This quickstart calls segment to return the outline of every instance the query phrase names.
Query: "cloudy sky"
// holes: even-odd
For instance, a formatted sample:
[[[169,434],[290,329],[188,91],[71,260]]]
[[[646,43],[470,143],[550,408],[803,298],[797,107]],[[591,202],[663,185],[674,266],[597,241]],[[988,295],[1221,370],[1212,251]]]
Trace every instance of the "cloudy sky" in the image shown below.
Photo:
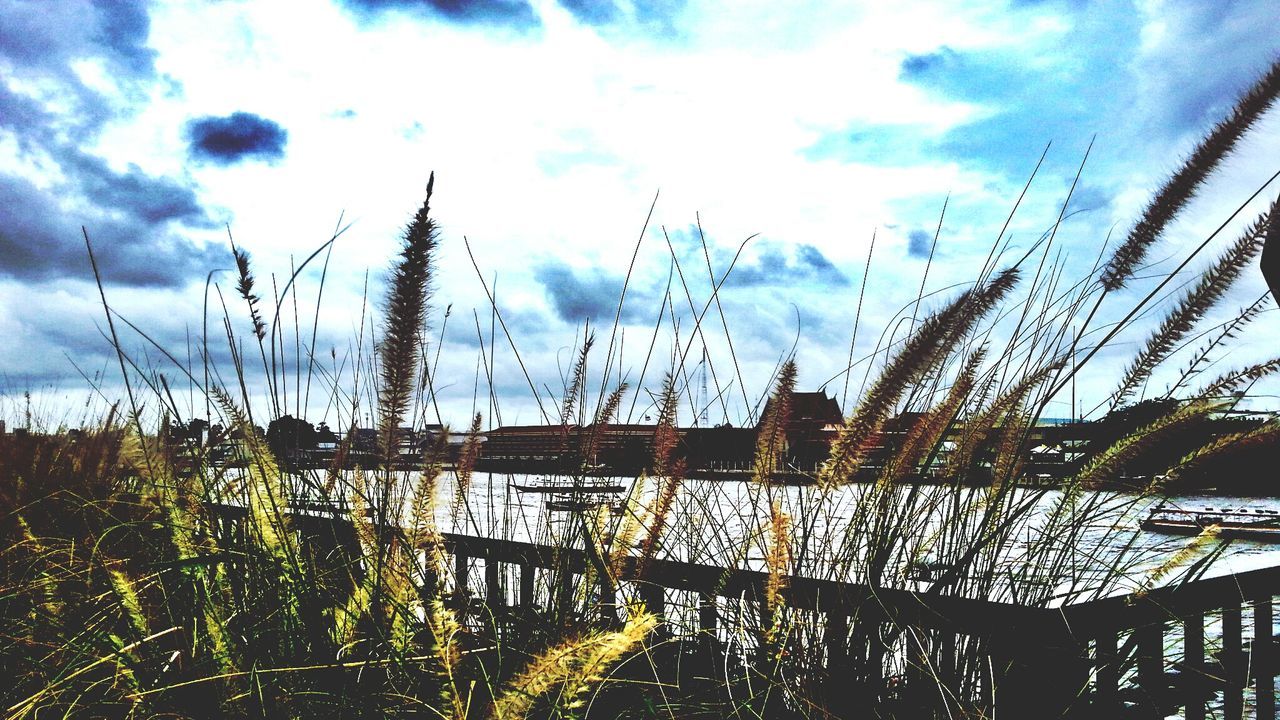
[[[210,277],[210,346],[225,380],[230,377],[219,288],[236,332],[249,339],[252,328],[236,293],[226,228],[250,255],[266,307],[297,265],[345,225],[328,258],[314,354],[349,378],[366,286],[373,314],[398,237],[435,171],[434,213],[443,229],[434,284],[432,334],[444,333],[436,379],[445,420],[463,424],[477,394],[487,415],[484,348],[491,351],[504,422],[539,422],[530,380],[548,404],[587,319],[598,330],[594,377],[602,371],[619,294],[639,240],[614,351],[631,383],[654,388],[671,359],[674,321],[687,345],[692,313],[710,298],[707,260],[719,277],[747,239],[705,328],[716,383],[727,389],[708,420],[743,422],[780,358],[795,345],[802,388],[841,392],[869,244],[876,237],[855,359],[867,356],[924,285],[935,306],[976,275],[1047,144],[1048,156],[1004,236],[1014,250],[1029,247],[1052,225],[1095,135],[1052,259],[1073,279],[1086,275],[1110,234],[1123,235],[1155,187],[1280,50],[1274,0],[911,2],[705,3],[693,0],[334,0],[306,4],[238,2],[172,3],[11,0],[0,5],[0,392],[13,401],[29,389],[51,407],[69,407],[91,395],[84,374],[111,393],[119,379],[81,230],[88,229],[111,305],[184,363],[199,353],[206,279]],[[1280,113],[1272,112],[1154,251],[1155,271],[1171,267],[1279,168]],[[1143,336],[1141,327],[1119,338],[1081,379],[1082,406],[1097,404]],[[296,283],[300,339],[295,341],[293,297],[284,308],[289,360],[309,339],[325,254]],[[1280,313],[1267,312],[1225,364],[1239,364],[1278,344]],[[138,363],[185,385],[164,354],[121,325],[122,341]],[[500,328],[490,349],[491,316],[483,276],[530,375],[526,380]],[[1264,284],[1250,271],[1224,304],[1228,312],[1256,300]],[[1118,316],[1150,287],[1137,283],[1105,311]],[[644,362],[660,311],[665,315],[651,363]],[[702,345],[694,342],[688,364],[696,387]],[[1277,191],[1273,185],[1242,217],[1250,220]],[[328,397],[315,390],[310,415],[318,420]],[[726,326],[746,392],[731,364]],[[851,374],[854,394],[869,363]]]

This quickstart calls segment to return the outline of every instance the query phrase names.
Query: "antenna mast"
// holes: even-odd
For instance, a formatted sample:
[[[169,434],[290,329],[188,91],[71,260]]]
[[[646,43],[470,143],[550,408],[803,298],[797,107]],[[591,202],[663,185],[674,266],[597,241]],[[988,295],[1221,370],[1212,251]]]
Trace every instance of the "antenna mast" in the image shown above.
[[[700,409],[699,422],[700,426],[705,427],[708,425],[708,408],[709,404],[707,378],[707,367],[708,363],[707,352],[705,344],[702,349],[701,371],[700,384],[700,398],[699,405]]]

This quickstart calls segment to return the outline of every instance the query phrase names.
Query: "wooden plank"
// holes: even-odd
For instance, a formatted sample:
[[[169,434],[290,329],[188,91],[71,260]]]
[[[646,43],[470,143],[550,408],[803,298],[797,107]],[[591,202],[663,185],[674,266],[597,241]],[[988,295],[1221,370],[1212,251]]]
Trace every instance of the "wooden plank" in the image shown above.
[[[1270,720],[1275,717],[1274,674],[1272,631],[1273,606],[1271,598],[1254,603],[1254,637],[1252,642],[1251,665],[1254,676],[1256,717],[1260,720]]]
[[[1242,610],[1238,601],[1222,608],[1222,646],[1221,659],[1225,681],[1223,701],[1224,720],[1242,720],[1243,712],[1243,689],[1246,684],[1246,670],[1243,653],[1242,632]]]
[[[1204,720],[1206,707],[1203,696],[1193,689],[1202,686],[1205,679],[1204,632],[1204,614],[1197,613],[1183,619],[1183,655],[1182,670],[1184,681],[1184,691],[1192,696],[1186,696],[1184,719],[1189,720]]]

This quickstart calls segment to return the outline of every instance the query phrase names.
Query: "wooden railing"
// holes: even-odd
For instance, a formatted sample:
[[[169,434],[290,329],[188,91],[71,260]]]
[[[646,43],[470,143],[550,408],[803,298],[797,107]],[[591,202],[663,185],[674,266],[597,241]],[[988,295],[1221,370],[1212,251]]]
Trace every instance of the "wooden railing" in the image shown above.
[[[987,698],[971,698],[975,705],[994,707],[998,717],[1163,717],[1180,712],[1189,720],[1206,717],[1206,708],[1213,705],[1216,717],[1245,718],[1245,689],[1252,686],[1254,699],[1249,717],[1275,718],[1272,599],[1280,590],[1280,568],[1269,568],[1056,608],[1043,608],[798,577],[789,577],[783,594],[788,608],[821,614],[825,623],[825,672],[835,683],[850,654],[850,630],[855,623],[876,623],[892,629],[891,634],[927,639],[927,647],[907,647],[906,682],[947,683],[947,659],[966,637],[985,649],[994,689]],[[475,595],[491,605],[535,603],[535,575],[540,569],[587,573],[591,563],[583,551],[502,540],[450,534],[445,539],[454,560],[456,588],[470,589],[472,565],[483,564],[483,590]],[[623,564],[619,579],[631,584],[650,612],[664,614],[669,591],[690,593],[697,598],[696,626],[667,631],[716,633],[718,609],[724,600],[758,603],[767,580],[767,573],[656,559],[646,564],[640,577],[633,559]],[[616,617],[616,587],[601,588],[600,611],[606,622]],[[1220,638],[1220,649],[1211,655],[1206,652],[1206,620]],[[513,595],[505,584],[507,566],[518,568],[519,590]],[[1244,617],[1251,618],[1253,641],[1245,642]],[[882,679],[891,680],[881,666]]]
[[[1190,720],[1207,717],[1275,719],[1273,599],[1280,591],[1280,566],[1190,582],[1147,592],[1046,608],[792,576],[781,591],[788,611],[802,613],[821,631],[820,667],[801,669],[824,677],[836,697],[849,676],[882,689],[894,685],[933,705],[939,717],[951,706],[1001,717],[1163,717],[1179,714]],[[592,606],[601,623],[617,623],[621,596],[642,600],[647,610],[667,619],[658,631],[667,636],[725,634],[721,614],[734,610],[760,613],[768,576],[764,572],[658,559],[639,565],[630,557],[611,573],[590,572],[597,566],[584,550],[447,533],[445,545],[452,557],[454,601],[465,607],[526,608],[551,602],[539,573],[589,574],[600,582]],[[355,543],[350,521],[311,511],[295,515],[297,531],[320,542]],[[243,509],[219,505],[217,533],[231,543],[241,536]],[[668,603],[683,595],[691,612],[674,613]]]

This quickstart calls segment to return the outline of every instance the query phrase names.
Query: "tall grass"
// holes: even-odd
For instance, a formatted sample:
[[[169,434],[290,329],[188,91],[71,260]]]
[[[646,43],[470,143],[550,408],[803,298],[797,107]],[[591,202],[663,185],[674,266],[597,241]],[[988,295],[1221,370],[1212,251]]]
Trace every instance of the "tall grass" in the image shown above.
[[[655,400],[650,460],[621,502],[556,513],[525,508],[498,477],[477,471],[484,417],[475,414],[455,458],[442,435],[419,452],[403,453],[408,431],[424,427],[441,380],[426,345],[438,231],[429,209],[433,182],[404,232],[377,323],[362,315],[350,352],[326,363],[294,322],[294,373],[316,379],[343,436],[330,468],[306,469],[277,456],[254,423],[282,419],[288,410],[282,293],[262,299],[248,252],[233,245],[239,313],[223,306],[222,326],[234,373],[222,381],[205,336],[200,368],[166,357],[207,398],[220,430],[194,435],[163,374],[147,372],[116,343],[122,370],[154,392],[85,432],[1,436],[0,667],[6,716],[412,717],[674,717],[989,716],[995,673],[991,640],[895,623],[876,593],[908,589],[923,599],[953,596],[1045,607],[1191,579],[1222,546],[1209,532],[1158,561],[1134,542],[1132,518],[1177,479],[1278,434],[1276,420],[1186,447],[1187,429],[1239,405],[1239,393],[1280,368],[1280,360],[1258,362],[1183,393],[1160,415],[1080,457],[1074,473],[1052,487],[1038,474],[1033,447],[1042,410],[1103,344],[1082,348],[1104,299],[1129,282],[1151,245],[1277,95],[1275,65],[1170,180],[1099,273],[1069,285],[1043,245],[1007,269],[984,266],[973,285],[938,303],[905,337],[875,349],[886,360],[836,432],[829,456],[806,485],[786,485],[805,470],[789,466],[791,404],[801,368],[784,352],[768,392],[748,482],[714,483],[690,478],[677,430],[680,407],[694,400],[687,356],[705,337],[704,316],[714,304],[728,330],[718,294],[733,266],[716,275],[703,248],[712,291],[699,312],[688,284],[684,289],[695,327],[679,327],[667,293],[653,335],[671,324],[673,356]],[[564,381],[558,419],[563,473],[579,491],[595,473],[602,439],[634,386],[625,378],[611,337],[595,398],[590,396],[594,336],[587,328]],[[1120,377],[1113,403],[1129,399],[1169,359],[1252,259],[1273,222],[1267,212],[1189,287]],[[535,577],[533,607],[486,601],[451,563],[448,531],[532,540],[555,549],[553,567]],[[722,567],[721,590],[735,570],[762,571],[766,580],[757,597],[704,597],[688,610],[649,580],[663,559]],[[791,605],[789,589],[800,577],[833,580],[867,589],[864,603],[842,620]],[[1262,308],[1259,300],[1211,336],[1168,392],[1183,390]],[[1136,463],[1174,457],[1127,493],[1114,488]],[[711,609],[718,627],[695,637],[681,617]],[[243,361],[242,325],[258,344],[262,378]],[[494,330],[487,349],[477,313],[480,359],[492,386]],[[356,430],[371,408],[378,419],[373,449]],[[141,405],[159,408],[157,428],[146,432]],[[505,324],[494,300],[491,325]]]

